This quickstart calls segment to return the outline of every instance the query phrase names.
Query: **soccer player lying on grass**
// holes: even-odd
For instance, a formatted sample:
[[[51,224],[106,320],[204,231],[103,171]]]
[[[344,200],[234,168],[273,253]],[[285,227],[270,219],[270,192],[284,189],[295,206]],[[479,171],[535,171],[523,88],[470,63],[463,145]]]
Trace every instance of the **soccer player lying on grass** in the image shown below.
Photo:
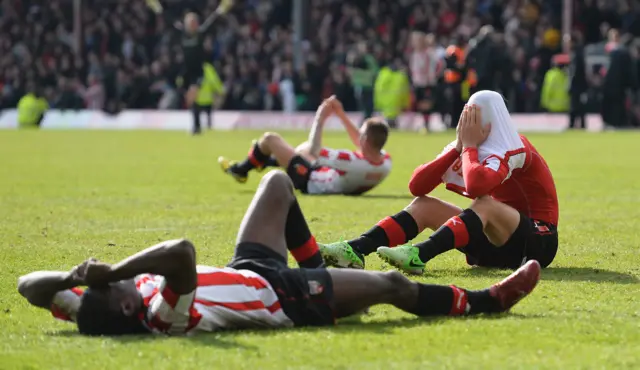
[[[50,310],[56,318],[75,322],[80,332],[89,335],[114,335],[140,333],[160,333],[177,334],[224,329],[333,325],[334,319],[353,315],[375,304],[391,304],[407,312],[420,316],[449,315],[466,315],[506,311],[533,290],[539,279],[540,265],[532,261],[504,280],[485,290],[471,291],[452,286],[428,285],[410,281],[399,272],[376,272],[348,269],[325,269],[320,253],[295,197],[291,180],[281,171],[273,171],[264,177],[241,223],[234,255],[227,267],[219,268],[196,265],[196,248],[187,240],[177,240],[160,243],[113,265],[89,259],[68,272],[39,271],[20,277],[17,289],[31,304]],[[287,251],[291,252],[300,268],[287,267]],[[79,285],[89,285],[85,291],[78,289]]]
[[[276,133],[268,132],[251,148],[247,159],[240,163],[231,162],[223,157],[218,158],[223,170],[241,183],[246,182],[248,173],[253,169],[261,169],[267,166],[279,166],[285,169],[292,180],[296,189],[309,194],[337,194],[356,195],[364,193],[381,183],[391,171],[391,160],[389,155],[382,150],[387,140],[389,131],[388,126],[384,120],[376,118],[366,120],[360,130],[348,119],[339,100],[333,96],[324,101],[318,109],[308,140],[295,149]],[[327,118],[334,113],[339,117],[357,151],[328,149],[322,147],[322,131]]]
[[[422,273],[427,262],[438,255],[454,249],[464,252],[470,265],[515,269],[528,260],[537,260],[544,268],[554,260],[558,245],[557,227],[559,215],[557,195],[553,178],[545,161],[529,141],[515,130],[501,94],[491,91],[481,91],[472,95],[462,114],[458,127],[457,140],[452,143],[434,160],[417,168],[409,182],[409,189],[416,198],[403,211],[382,220],[359,238],[320,246],[327,265],[346,267],[364,268],[364,256],[376,251],[382,259],[407,272]],[[445,183],[447,189],[473,199],[471,205],[465,210],[429,195],[440,183]],[[428,240],[415,245],[403,245],[427,228],[435,231]]]

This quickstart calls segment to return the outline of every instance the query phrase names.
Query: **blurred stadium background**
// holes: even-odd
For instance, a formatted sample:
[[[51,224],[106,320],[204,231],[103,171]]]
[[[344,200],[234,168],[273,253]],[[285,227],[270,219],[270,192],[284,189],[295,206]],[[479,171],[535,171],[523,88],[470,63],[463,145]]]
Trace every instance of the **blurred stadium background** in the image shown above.
[[[638,126],[640,111],[637,78],[640,46],[634,37],[640,36],[640,3],[635,0],[445,0],[441,1],[321,0],[238,0],[230,15],[210,32],[205,41],[206,54],[224,83],[226,94],[214,103],[218,109],[240,111],[313,111],[323,98],[336,93],[348,111],[374,110],[391,115],[417,108],[416,96],[409,91],[406,99],[389,99],[390,88],[382,88],[373,96],[367,93],[386,66],[416,82],[417,69],[415,31],[431,35],[433,42],[428,56],[436,74],[429,77],[429,111],[447,117],[458,96],[465,98],[476,88],[500,90],[513,112],[536,112],[568,113],[572,106],[597,114],[601,113],[603,95],[614,94],[617,101],[624,100],[624,112],[614,112],[604,123],[619,127]],[[157,16],[142,1],[120,0],[3,0],[0,12],[0,110],[15,108],[25,94],[38,90],[52,108],[102,110],[112,114],[128,109],[182,109],[185,105],[179,76],[183,59],[179,32],[172,26],[188,11],[197,11],[202,19],[216,8],[217,0],[163,0],[165,11]],[[446,77],[448,48],[454,44],[466,52],[456,64],[465,66],[460,89],[452,89]],[[609,68],[613,50],[622,49],[624,61]],[[493,27],[486,43],[480,29],[487,24]],[[475,47],[474,57],[466,58]]]

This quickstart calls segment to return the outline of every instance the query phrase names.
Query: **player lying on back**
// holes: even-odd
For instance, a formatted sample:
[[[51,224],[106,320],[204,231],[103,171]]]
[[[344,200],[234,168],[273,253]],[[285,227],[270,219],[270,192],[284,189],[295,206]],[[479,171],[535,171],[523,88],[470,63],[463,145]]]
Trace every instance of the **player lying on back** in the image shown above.
[[[240,163],[231,162],[223,157],[218,158],[222,169],[241,183],[246,182],[248,173],[254,169],[261,169],[268,166],[279,166],[285,169],[292,180],[296,189],[309,194],[335,194],[356,195],[361,194],[375,187],[385,179],[391,170],[391,158],[383,149],[388,137],[389,129],[384,120],[376,118],[366,120],[360,130],[348,119],[339,100],[333,96],[324,101],[318,109],[308,140],[295,149],[278,134],[270,132],[265,133],[261,139],[253,144],[246,159]],[[356,149],[355,151],[330,149],[322,146],[322,136],[324,125],[328,117],[334,113],[339,117]]]
[[[89,335],[113,335],[146,333],[186,334],[194,332],[227,329],[334,325],[335,319],[353,315],[375,304],[390,304],[418,316],[451,315],[467,315],[506,311],[533,290],[539,279],[540,267],[537,262],[531,262],[499,283],[485,290],[471,291],[452,286],[429,285],[410,281],[399,272],[376,272],[348,269],[325,269],[315,239],[311,234],[295,196],[291,180],[281,171],[273,171],[264,177],[241,223],[233,258],[225,268],[219,268],[196,265],[196,252],[193,244],[185,240],[167,241],[139,252],[113,265],[89,259],[68,272],[39,271],[20,277],[17,290],[33,305],[50,310],[54,317],[76,323],[80,332]],[[300,268],[287,267],[287,250],[296,259]],[[79,289],[80,285],[89,285],[86,290]]]
[[[411,273],[422,273],[428,261],[440,254],[456,249],[465,254],[470,265],[515,269],[528,260],[536,260],[544,267],[548,266],[556,255],[558,244],[557,228],[559,216],[556,188],[550,170],[545,161],[525,136],[517,134],[501,95],[492,91],[479,91],[471,97],[461,116],[456,141],[452,143],[434,160],[417,168],[409,182],[409,189],[416,198],[403,211],[382,220],[375,226],[357,239],[320,246],[328,265],[347,267],[364,268],[364,256],[377,251],[380,257],[397,267]],[[440,183],[445,183],[447,189],[472,199],[471,205],[465,210],[429,195]],[[404,245],[427,228],[435,231],[428,240],[414,245]]]

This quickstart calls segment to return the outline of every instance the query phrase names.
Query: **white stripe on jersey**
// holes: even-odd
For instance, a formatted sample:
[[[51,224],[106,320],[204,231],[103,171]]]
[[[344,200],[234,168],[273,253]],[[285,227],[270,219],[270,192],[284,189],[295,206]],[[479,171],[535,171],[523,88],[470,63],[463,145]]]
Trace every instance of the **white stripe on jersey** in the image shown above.
[[[274,290],[266,280],[252,271],[198,266],[198,285],[195,291],[182,295],[176,295],[166,286],[164,278],[151,275],[138,276],[138,285],[145,302],[149,302],[147,322],[152,331],[173,334],[180,334],[194,330],[211,331],[224,328],[279,327],[293,326],[292,321],[284,314]]]
[[[384,155],[382,163],[370,163],[361,153],[347,150],[338,150],[327,148],[322,148],[319,156],[315,163],[322,167],[315,170],[311,173],[307,191],[311,194],[350,194],[361,193],[370,189],[381,183],[388,175],[391,169],[391,159],[389,155],[383,152]]]

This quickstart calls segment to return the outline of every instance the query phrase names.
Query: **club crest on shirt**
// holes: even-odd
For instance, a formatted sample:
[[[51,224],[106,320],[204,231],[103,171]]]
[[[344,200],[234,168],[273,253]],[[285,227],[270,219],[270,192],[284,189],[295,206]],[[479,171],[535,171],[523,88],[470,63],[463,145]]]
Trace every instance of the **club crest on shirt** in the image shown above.
[[[310,295],[320,295],[324,291],[324,287],[320,282],[311,280],[313,281],[311,281],[308,282],[309,286],[309,291]]]
[[[308,171],[308,168],[305,166],[300,164],[296,164],[295,167],[296,172],[300,175],[303,176],[307,175]]]

